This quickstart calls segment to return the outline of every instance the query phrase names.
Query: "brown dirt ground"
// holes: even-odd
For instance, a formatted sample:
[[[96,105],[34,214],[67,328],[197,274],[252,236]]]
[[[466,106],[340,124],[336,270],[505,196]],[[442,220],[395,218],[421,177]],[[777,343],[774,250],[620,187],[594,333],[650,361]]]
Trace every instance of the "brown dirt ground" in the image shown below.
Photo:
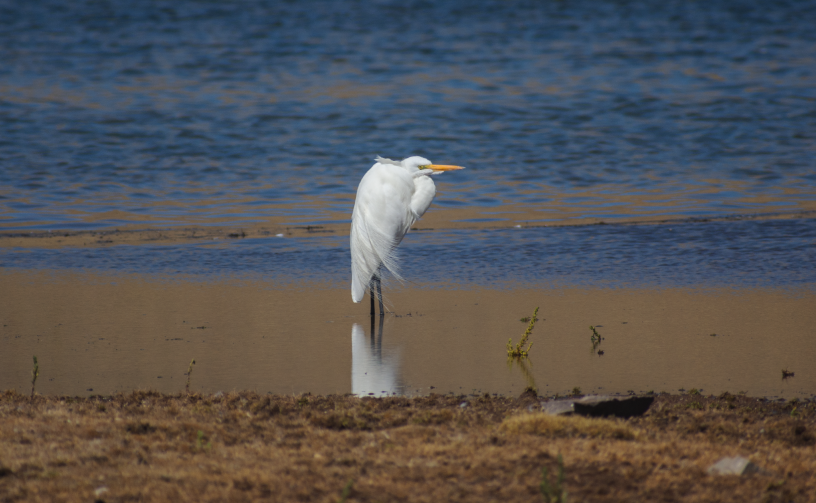
[[[816,501],[816,401],[772,401],[741,396],[659,395],[646,416],[630,419],[553,418],[536,411],[540,399],[530,392],[518,398],[435,395],[426,397],[358,398],[350,395],[316,396],[265,396],[247,392],[218,395],[170,395],[142,391],[105,397],[26,396],[10,391],[0,395],[0,501],[326,501],[371,502],[384,501],[546,501],[541,494],[542,467],[546,467],[554,484],[559,452],[563,456],[569,501],[769,501]],[[708,475],[705,470],[723,456],[746,455],[765,472],[745,477]]]

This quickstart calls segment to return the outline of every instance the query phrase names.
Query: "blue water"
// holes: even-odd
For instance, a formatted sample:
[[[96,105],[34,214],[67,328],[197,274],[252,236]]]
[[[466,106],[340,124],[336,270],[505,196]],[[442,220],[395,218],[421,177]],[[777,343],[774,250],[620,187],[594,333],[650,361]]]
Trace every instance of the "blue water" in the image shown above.
[[[677,224],[673,227],[627,226],[514,230],[515,222],[549,222],[572,218],[724,217],[771,212],[810,215],[816,196],[816,10],[814,2],[691,1],[373,2],[150,1],[0,2],[0,230],[86,230],[139,224],[154,228],[172,226],[343,222],[349,218],[356,185],[375,155],[399,158],[418,153],[436,162],[465,165],[469,169],[440,177],[436,211],[467,211],[455,219],[476,225],[476,230],[442,229],[406,240],[404,247],[413,258],[459,253],[457,271],[442,265],[406,263],[406,276],[437,282],[545,281],[679,283],[796,284],[814,282],[814,222],[805,218]],[[345,278],[348,259],[344,236],[297,241],[253,240],[218,248],[195,245],[1,251],[3,267],[59,267],[199,273],[299,271],[291,276]]]
[[[357,182],[375,155],[400,158],[419,153],[436,162],[458,163],[470,169],[447,181],[444,203],[466,205],[499,220],[513,220],[501,209],[511,203],[546,209],[554,194],[608,194],[609,211],[620,198],[644,193],[677,197],[660,209],[629,204],[625,214],[682,216],[798,210],[816,195],[816,6],[811,1],[617,2],[610,1],[450,2],[258,2],[156,1],[16,2],[0,3],[0,229],[89,229],[137,222],[158,225],[260,221],[271,216],[314,223],[347,215]],[[579,206],[574,210],[592,217],[599,209]]]
[[[410,233],[400,248],[402,273],[413,284],[449,287],[471,286],[545,288],[564,286],[623,287],[813,287],[816,282],[816,219],[792,219],[775,221],[702,222],[677,225],[604,225],[549,228],[447,231]],[[349,252],[347,235],[315,238],[270,238],[237,240],[224,244],[124,245],[99,248],[29,249],[0,253],[0,266],[33,269],[87,269],[96,271],[146,273],[187,280],[197,277],[209,280],[216,274],[227,278],[266,281],[279,287],[304,282],[344,288],[349,282]]]

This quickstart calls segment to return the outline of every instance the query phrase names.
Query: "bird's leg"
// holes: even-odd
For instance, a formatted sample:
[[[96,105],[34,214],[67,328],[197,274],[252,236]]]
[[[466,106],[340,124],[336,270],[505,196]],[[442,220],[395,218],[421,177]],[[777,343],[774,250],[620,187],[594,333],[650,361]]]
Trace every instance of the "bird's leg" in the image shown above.
[[[379,303],[380,317],[384,316],[384,310],[382,298],[381,285],[381,280],[378,274],[375,273],[372,277],[369,285],[370,291],[371,307],[370,314],[372,318],[375,316],[375,295]],[[376,286],[376,295],[375,292],[375,284]]]
[[[375,315],[375,300],[374,287],[376,275],[370,281],[369,288],[370,286],[370,300],[371,304],[370,315],[372,319],[372,335],[373,333],[373,319]]]
[[[379,302],[380,317],[384,317],[384,312],[382,296],[381,289],[381,284],[380,277],[378,276],[374,276],[376,277],[377,289],[377,295]]]

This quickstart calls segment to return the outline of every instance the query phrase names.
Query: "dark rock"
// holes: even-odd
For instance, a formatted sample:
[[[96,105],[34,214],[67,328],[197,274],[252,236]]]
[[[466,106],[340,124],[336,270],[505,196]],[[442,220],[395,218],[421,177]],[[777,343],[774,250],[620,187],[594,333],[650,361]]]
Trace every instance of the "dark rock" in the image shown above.
[[[607,417],[611,416],[625,418],[643,415],[653,403],[654,397],[650,396],[636,396],[620,399],[607,396],[586,396],[579,399],[568,399],[545,402],[541,404],[542,410],[552,415],[567,415],[573,413],[593,417]]]
[[[597,417],[605,417],[612,416],[624,418],[643,415],[649,408],[654,400],[654,396],[634,396],[629,398],[619,399],[611,399],[608,397],[596,397],[598,400],[584,400],[591,397],[587,397],[574,403],[573,407],[576,413],[586,416]]]

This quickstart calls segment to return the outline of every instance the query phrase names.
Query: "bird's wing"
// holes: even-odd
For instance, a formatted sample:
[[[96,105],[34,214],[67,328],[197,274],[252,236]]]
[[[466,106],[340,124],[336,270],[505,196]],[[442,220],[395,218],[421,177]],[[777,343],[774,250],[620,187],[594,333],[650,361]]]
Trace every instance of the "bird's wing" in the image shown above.
[[[396,279],[403,280],[399,274],[396,248],[415,219],[411,204],[411,198],[414,192],[414,181],[412,176],[400,167],[378,163],[373,166],[360,182],[353,212],[350,240],[352,273],[352,298],[356,303],[361,300],[372,277],[382,264]]]
[[[428,176],[414,176],[414,183],[415,189],[411,201],[411,208],[414,214],[414,219],[411,223],[411,226],[417,220],[422,217],[431,204],[436,194],[436,189],[433,180]]]

